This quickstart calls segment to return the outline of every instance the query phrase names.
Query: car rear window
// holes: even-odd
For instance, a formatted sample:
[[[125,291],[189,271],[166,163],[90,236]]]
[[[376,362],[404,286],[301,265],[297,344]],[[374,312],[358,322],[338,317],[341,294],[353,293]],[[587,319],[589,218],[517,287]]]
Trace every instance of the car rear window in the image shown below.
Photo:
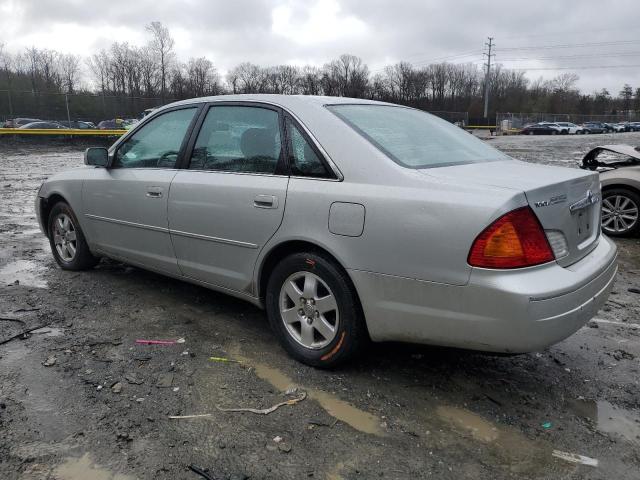
[[[419,110],[400,106],[365,104],[340,104],[325,106],[331,111],[394,161],[405,167],[416,169],[503,160],[510,158],[460,128],[435,116]]]

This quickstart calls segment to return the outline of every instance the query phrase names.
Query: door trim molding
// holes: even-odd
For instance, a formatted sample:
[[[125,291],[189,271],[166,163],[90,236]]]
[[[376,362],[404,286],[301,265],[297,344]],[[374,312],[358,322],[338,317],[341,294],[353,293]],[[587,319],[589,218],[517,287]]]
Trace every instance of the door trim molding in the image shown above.
[[[251,243],[228,239],[193,233],[170,229],[169,231],[171,234],[181,236],[219,243],[232,245],[252,249],[258,249],[259,245]]]
[[[164,227],[153,226],[151,225],[143,224],[105,217],[100,216],[91,214],[85,214],[86,217],[96,220],[138,228],[167,233],[169,233],[169,229]]]
[[[90,214],[85,214],[85,216],[91,219],[137,228],[145,229],[160,232],[191,238],[225,244],[252,249],[258,249],[259,245],[252,243],[222,238],[199,234],[170,229],[168,228],[143,224]]]

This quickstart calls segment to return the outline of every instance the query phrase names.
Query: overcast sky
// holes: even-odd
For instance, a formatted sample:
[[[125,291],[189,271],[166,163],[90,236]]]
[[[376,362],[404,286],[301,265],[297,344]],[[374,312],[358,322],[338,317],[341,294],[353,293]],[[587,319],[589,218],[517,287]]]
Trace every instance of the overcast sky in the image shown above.
[[[181,60],[204,55],[214,62],[221,73],[244,60],[265,65],[287,63],[320,65],[345,52],[361,56],[373,72],[388,64],[403,60],[419,65],[439,61],[482,63],[482,51],[487,36],[495,37],[497,62],[512,68],[528,68],[529,78],[550,78],[559,73],[574,72],[580,75],[579,87],[588,92],[605,87],[615,96],[625,82],[640,88],[640,5],[638,0],[541,0],[510,2],[411,0],[406,1],[360,0],[185,0],[178,1],[144,0],[108,0],[91,2],[84,0],[0,0],[0,43],[13,52],[32,46],[88,56],[118,40],[140,46],[148,40],[143,26],[156,19],[167,25],[176,41],[176,53]],[[616,68],[577,69],[592,66]]]

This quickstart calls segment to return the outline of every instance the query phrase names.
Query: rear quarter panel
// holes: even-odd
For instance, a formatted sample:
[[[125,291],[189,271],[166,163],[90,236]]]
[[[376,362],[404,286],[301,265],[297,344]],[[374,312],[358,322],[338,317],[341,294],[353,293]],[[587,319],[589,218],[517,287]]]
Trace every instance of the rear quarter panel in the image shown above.
[[[288,240],[305,240],[324,248],[337,258],[345,269],[366,271],[462,286],[468,282],[471,269],[467,262],[467,256],[473,240],[493,219],[513,208],[526,204],[524,195],[498,188],[472,186],[465,188],[430,179],[414,171],[406,169],[400,185],[390,185],[382,183],[338,182],[296,178],[290,180],[283,223],[277,233],[261,253],[262,258],[274,246]],[[364,228],[360,236],[337,235],[330,231],[328,222],[331,205],[335,202],[357,203],[365,206]]]

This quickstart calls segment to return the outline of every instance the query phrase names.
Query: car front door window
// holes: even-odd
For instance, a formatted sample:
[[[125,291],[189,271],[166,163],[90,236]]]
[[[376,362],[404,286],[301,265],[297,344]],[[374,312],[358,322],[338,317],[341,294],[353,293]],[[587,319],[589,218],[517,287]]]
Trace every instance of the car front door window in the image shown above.
[[[115,155],[114,168],[175,168],[179,153],[186,133],[198,108],[194,107],[167,112],[151,120],[138,130],[119,147]]]

